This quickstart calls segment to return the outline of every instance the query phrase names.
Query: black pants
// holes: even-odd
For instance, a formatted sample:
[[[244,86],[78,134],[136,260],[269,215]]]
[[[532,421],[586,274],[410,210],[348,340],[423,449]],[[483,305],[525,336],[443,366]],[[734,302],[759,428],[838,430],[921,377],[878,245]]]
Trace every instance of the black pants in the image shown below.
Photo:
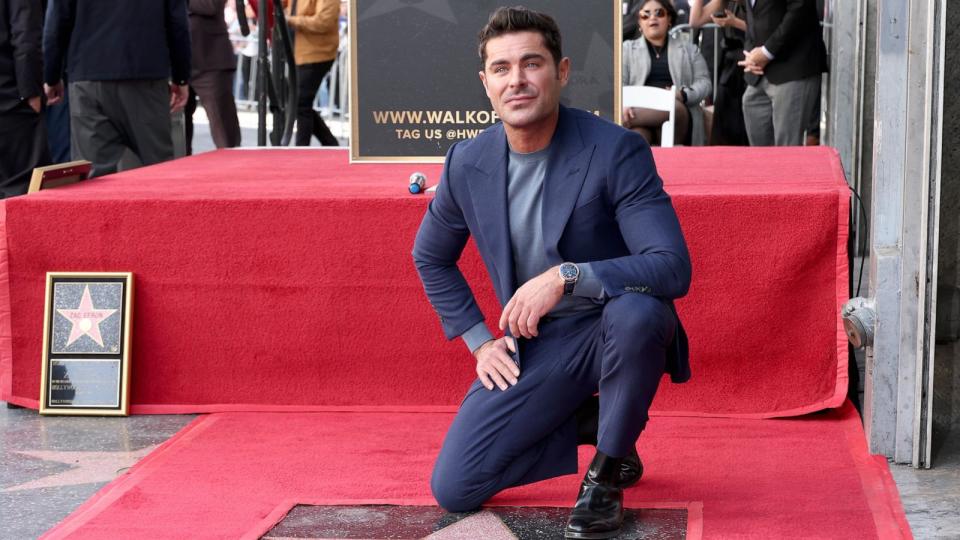
[[[64,85],[64,100],[53,106],[47,106],[44,112],[46,128],[52,163],[63,163],[71,161],[72,149],[69,112],[69,85]]]
[[[27,192],[33,169],[50,164],[47,135],[43,117],[35,112],[25,103],[21,103],[12,111],[0,113],[0,199],[23,194]]]
[[[72,139],[75,143],[74,158],[91,161],[93,166],[90,177],[95,177],[116,172],[125,150],[130,149],[144,166],[170,160],[174,158],[169,100],[170,94],[168,80],[85,81],[70,82],[70,105]]]
[[[312,106],[321,83],[333,64],[333,60],[325,62],[301,65],[297,66],[299,96],[297,110],[297,129],[295,142],[297,146],[310,146],[311,136],[316,136],[323,146],[339,146],[339,142],[329,129],[318,113],[314,110]]]
[[[194,74],[190,84],[188,100],[184,112],[186,143],[186,155],[192,155],[192,143],[194,130],[193,116],[196,111],[198,99],[203,106],[210,128],[210,133],[216,148],[229,148],[241,146],[241,133],[232,87],[235,70],[215,70]]]

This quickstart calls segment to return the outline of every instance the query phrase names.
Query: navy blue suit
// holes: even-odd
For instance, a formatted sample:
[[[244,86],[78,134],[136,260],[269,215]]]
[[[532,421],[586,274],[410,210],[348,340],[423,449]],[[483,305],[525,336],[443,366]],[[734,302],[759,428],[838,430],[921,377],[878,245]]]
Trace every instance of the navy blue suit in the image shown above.
[[[561,107],[557,128],[551,142],[543,192],[542,216],[544,245],[549,264],[590,262],[608,298],[601,310],[541,322],[537,339],[519,339],[520,381],[506,391],[488,390],[475,380],[448,433],[433,473],[432,488],[441,506],[454,511],[474,508],[502,489],[576,471],[576,426],[573,414],[582,401],[599,390],[601,406],[598,450],[618,458],[626,454],[647,422],[647,412],[663,372],[668,372],[676,383],[690,378],[686,338],[671,301],[687,293],[691,274],[689,255],[671,200],[663,190],[649,147],[641,136],[583,111]],[[412,253],[424,287],[449,339],[456,338],[484,318],[457,264],[468,238],[473,235],[502,306],[508,302],[520,284],[516,283],[508,220],[507,185],[508,146],[502,125],[497,124],[473,139],[454,145],[447,154],[441,182],[420,227]]]

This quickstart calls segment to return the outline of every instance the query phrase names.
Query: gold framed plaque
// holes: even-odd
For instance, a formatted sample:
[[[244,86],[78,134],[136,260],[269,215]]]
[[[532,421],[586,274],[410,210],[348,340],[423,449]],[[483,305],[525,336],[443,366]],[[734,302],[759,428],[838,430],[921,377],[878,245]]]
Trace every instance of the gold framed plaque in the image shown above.
[[[28,189],[28,193],[33,193],[45,189],[54,188],[78,182],[87,178],[92,168],[91,162],[84,160],[79,160],[64,163],[34,168]]]
[[[90,272],[48,272],[46,278],[45,309],[43,332],[43,349],[41,375],[40,415],[82,415],[127,416],[129,407],[131,314],[133,302],[133,273]]]

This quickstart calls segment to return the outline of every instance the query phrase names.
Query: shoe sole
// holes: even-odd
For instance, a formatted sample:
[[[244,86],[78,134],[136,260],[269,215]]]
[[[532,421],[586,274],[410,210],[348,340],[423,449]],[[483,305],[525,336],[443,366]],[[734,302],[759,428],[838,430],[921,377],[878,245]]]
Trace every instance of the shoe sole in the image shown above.
[[[579,540],[604,540],[616,537],[621,533],[621,529],[617,529],[616,531],[589,533],[580,533],[565,531],[565,538]]]

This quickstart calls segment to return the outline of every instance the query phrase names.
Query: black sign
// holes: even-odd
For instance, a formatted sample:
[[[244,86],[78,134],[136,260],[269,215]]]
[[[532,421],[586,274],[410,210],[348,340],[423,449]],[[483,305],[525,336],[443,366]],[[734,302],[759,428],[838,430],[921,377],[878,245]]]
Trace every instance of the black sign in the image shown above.
[[[440,160],[453,143],[474,136],[498,120],[483,89],[478,73],[482,69],[477,49],[477,35],[495,9],[505,3],[490,0],[356,0],[351,3],[351,23],[353,83],[351,105],[352,125],[351,158],[360,161]],[[531,0],[523,2],[526,7],[547,13],[557,21],[561,31],[563,54],[571,59],[571,76],[561,101],[565,105],[592,111],[616,122],[620,53],[620,0]]]
[[[132,303],[132,275],[128,273],[48,273],[45,311],[40,414],[75,414],[126,415],[128,408],[130,314]]]

